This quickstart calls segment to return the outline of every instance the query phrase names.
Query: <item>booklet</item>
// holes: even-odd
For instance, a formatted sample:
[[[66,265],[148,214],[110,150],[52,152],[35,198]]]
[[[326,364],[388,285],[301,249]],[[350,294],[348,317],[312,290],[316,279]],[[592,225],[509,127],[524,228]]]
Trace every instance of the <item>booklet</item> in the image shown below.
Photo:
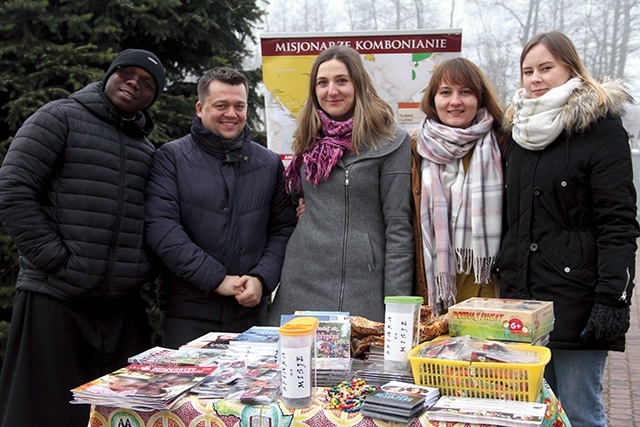
[[[424,407],[429,407],[435,403],[440,396],[440,391],[438,388],[421,385],[419,385],[412,383],[400,381],[391,381],[379,387],[384,391],[397,393],[416,394],[423,396],[425,398],[424,403]]]
[[[417,408],[413,412],[406,416],[396,412],[390,411],[385,410],[380,408],[362,405],[361,414],[366,417],[379,419],[392,422],[401,423],[407,425],[411,423],[413,419],[419,416],[423,410],[422,406]]]
[[[464,423],[498,425],[508,427],[534,427],[542,425],[547,407],[546,403],[515,401],[493,399],[473,398],[450,396],[442,396],[426,413],[429,419],[435,421],[450,421]]]
[[[424,405],[425,397],[420,394],[414,393],[386,391],[381,389],[367,395],[361,409],[363,415],[388,421],[401,422],[407,424],[414,418],[420,415],[425,409]]]

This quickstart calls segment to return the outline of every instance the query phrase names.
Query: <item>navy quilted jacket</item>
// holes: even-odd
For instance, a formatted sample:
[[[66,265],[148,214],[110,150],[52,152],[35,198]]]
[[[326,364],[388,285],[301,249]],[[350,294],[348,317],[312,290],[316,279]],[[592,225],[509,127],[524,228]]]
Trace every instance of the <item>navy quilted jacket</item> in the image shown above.
[[[282,162],[277,154],[252,141],[249,129],[245,127],[245,139],[241,148],[228,155],[196,117],[190,134],[162,146],[156,152],[147,189],[146,214],[147,242],[163,264],[159,285],[159,305],[163,313],[172,317],[229,322],[245,316],[252,316],[266,303],[270,293],[278,284],[287,242],[295,226],[295,209],[285,191]],[[223,297],[214,292],[226,275],[251,275],[260,277],[265,287],[262,304],[252,308],[242,307],[231,297]]]

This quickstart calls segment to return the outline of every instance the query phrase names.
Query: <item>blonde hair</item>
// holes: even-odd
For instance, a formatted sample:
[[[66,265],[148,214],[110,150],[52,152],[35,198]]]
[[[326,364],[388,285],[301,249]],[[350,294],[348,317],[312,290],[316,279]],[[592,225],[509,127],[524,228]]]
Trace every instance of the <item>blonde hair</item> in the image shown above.
[[[531,49],[536,45],[541,44],[546,47],[553,57],[560,63],[569,69],[571,77],[579,77],[597,96],[599,106],[609,103],[609,99],[601,85],[593,78],[586,68],[580,57],[576,48],[571,39],[561,32],[557,31],[551,31],[538,34],[529,40],[523,48],[520,58],[520,78],[521,88],[523,85],[523,79],[522,68],[524,60]],[[509,123],[513,119],[514,113],[511,105],[504,114]]]
[[[493,88],[484,74],[476,64],[465,58],[453,58],[444,61],[438,65],[432,76],[421,100],[420,107],[426,116],[441,123],[435,104],[435,97],[441,84],[445,82],[462,86],[469,88],[478,100],[478,108],[485,107],[494,120],[492,126],[502,152],[505,153],[509,135],[505,135],[501,128],[501,121],[503,114],[503,109]]]
[[[294,134],[294,140],[292,144],[294,155],[299,155],[310,149],[315,145],[317,136],[321,128],[321,122],[318,112],[320,108],[315,89],[318,69],[321,64],[332,59],[336,59],[345,64],[354,86],[355,92],[355,100],[353,110],[354,123],[353,127],[351,151],[357,154],[361,146],[376,147],[377,137],[381,134],[390,139],[395,125],[395,120],[391,106],[379,96],[368,73],[367,72],[357,51],[351,48],[341,45],[334,45],[320,53],[315,60],[310,73],[308,98],[299,114],[298,121],[298,126]]]

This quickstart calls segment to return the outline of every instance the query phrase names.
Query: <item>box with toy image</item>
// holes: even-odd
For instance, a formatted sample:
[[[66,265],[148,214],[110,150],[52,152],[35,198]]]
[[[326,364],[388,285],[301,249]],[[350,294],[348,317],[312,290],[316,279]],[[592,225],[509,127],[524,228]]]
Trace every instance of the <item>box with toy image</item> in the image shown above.
[[[526,342],[530,343],[535,341],[552,331],[554,327],[553,303],[549,301],[490,298],[484,298],[474,297],[449,307],[448,313],[449,319],[449,335],[454,336],[469,335],[476,338],[483,338],[504,341]]]

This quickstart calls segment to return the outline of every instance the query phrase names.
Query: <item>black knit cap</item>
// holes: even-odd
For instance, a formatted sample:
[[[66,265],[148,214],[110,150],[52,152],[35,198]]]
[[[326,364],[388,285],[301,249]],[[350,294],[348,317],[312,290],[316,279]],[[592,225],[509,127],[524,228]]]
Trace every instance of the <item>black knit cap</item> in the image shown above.
[[[118,54],[111,64],[103,79],[103,88],[105,87],[108,79],[116,70],[118,66],[131,66],[141,68],[145,70],[151,75],[155,82],[156,88],[155,94],[151,102],[147,108],[151,107],[166,85],[165,71],[160,61],[156,55],[146,50],[136,49],[126,49]]]

